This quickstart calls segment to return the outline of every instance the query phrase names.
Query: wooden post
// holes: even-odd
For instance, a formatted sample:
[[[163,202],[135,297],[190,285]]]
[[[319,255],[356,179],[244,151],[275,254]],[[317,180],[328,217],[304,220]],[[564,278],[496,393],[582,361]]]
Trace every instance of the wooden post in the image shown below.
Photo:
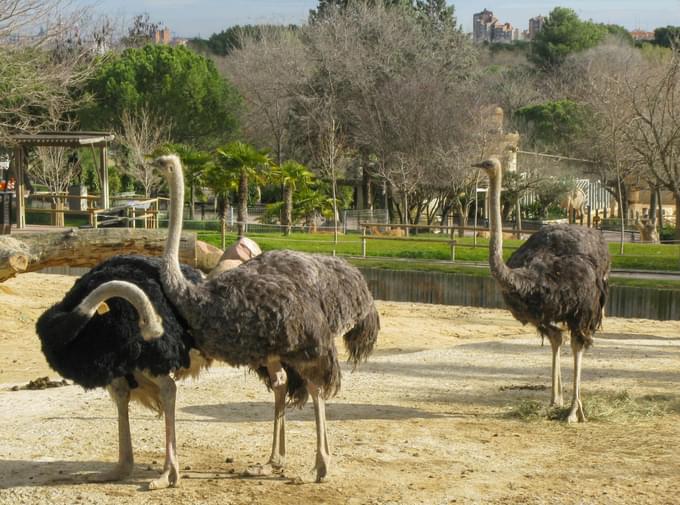
[[[367,240],[364,232],[364,235],[362,235],[362,255],[365,259],[366,255],[366,252]]]
[[[108,174],[107,145],[100,146],[100,170],[101,192],[101,198],[100,200],[101,208],[106,209],[110,207],[109,183]]]
[[[451,250],[451,261],[454,262],[455,262],[456,258],[456,241],[454,240],[450,242]]]
[[[24,158],[23,147],[20,145],[15,148],[15,169],[16,179],[15,183],[16,199],[16,226],[18,229],[22,229],[26,227],[24,192]]]
[[[131,209],[132,217],[132,228],[135,229],[136,227],[136,207],[133,206]]]

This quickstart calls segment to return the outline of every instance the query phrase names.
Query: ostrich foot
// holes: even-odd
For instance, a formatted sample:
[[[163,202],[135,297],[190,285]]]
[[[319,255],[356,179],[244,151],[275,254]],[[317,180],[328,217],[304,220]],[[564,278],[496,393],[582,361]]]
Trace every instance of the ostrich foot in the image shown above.
[[[322,453],[317,453],[316,459],[316,463],[314,469],[316,472],[316,483],[321,483],[325,481],[327,474],[328,467],[330,466],[330,457],[326,455],[325,457]]]
[[[569,423],[573,423],[577,422],[582,423],[586,422],[586,418],[583,409],[582,403],[581,403],[580,399],[575,401],[571,408],[567,421]]]
[[[283,470],[285,465],[285,461],[283,458],[279,459],[275,459],[271,458],[267,463],[254,465],[249,467],[244,471],[244,475],[250,477],[268,476],[275,473],[279,473]]]
[[[550,406],[551,407],[563,408],[563,398],[561,396],[551,399]]]
[[[122,464],[118,463],[115,468],[109,471],[94,475],[88,478],[89,481],[94,482],[107,482],[118,481],[123,480],[131,476],[133,469],[133,463],[126,464]]]
[[[148,486],[149,490],[153,490],[164,489],[170,487],[179,487],[180,481],[180,475],[178,469],[174,467],[165,470],[158,479],[150,481]]]

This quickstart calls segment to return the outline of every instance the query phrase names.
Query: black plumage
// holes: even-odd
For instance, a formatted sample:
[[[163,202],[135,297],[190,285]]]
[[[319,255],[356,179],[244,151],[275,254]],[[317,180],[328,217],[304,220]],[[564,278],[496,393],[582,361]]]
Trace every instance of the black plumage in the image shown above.
[[[108,386],[116,377],[131,377],[133,372],[145,370],[152,375],[166,375],[177,369],[190,367],[189,352],[193,346],[193,340],[184,321],[167,299],[163,291],[160,279],[160,259],[137,256],[118,256],[105,261],[78,279],[63,299],[41,315],[36,324],[36,329],[48,364],[62,376],[88,389]],[[112,280],[124,280],[135,284],[145,291],[163,321],[164,334],[158,340],[144,341],[139,330],[137,311],[127,302],[119,298],[110,299],[107,304],[111,310],[102,315],[96,314],[89,321],[73,310],[89,293],[102,284]],[[201,275],[194,269],[184,266],[183,273],[191,282],[197,282]]]
[[[176,449],[174,416],[176,389],[171,373],[176,378],[186,375],[196,375],[199,369],[210,365],[198,355],[190,356],[194,342],[187,325],[165,295],[160,278],[161,259],[138,256],[117,256],[103,262],[77,280],[62,301],[47,310],[37,321],[36,328],[48,364],[61,375],[86,388],[107,387],[118,409],[119,462],[114,470],[98,478],[102,480],[118,480],[129,476],[133,469],[133,455],[129,423],[128,404],[131,399],[138,400],[145,406],[165,415],[166,435],[166,452],[163,472],[159,478],[151,481],[148,487],[155,489],[178,485],[180,478]],[[159,338],[147,341],[142,337],[137,309],[121,297],[107,299],[108,311],[102,314],[95,313],[90,320],[77,308],[89,294],[110,281],[126,281],[140,287],[162,320],[163,333]],[[190,284],[201,281],[201,274],[193,268],[182,266],[182,272]]]

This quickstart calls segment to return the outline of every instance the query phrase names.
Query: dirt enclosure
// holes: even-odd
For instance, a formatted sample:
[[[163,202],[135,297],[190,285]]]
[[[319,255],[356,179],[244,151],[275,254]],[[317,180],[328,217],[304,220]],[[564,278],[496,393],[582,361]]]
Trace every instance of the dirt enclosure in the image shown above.
[[[680,493],[680,322],[608,319],[584,361],[583,392],[589,423],[573,426],[548,418],[542,409],[549,400],[550,351],[530,328],[519,325],[505,311],[379,302],[383,328],[375,355],[353,373],[345,367],[341,393],[328,404],[329,434],[333,459],[327,483],[313,484],[315,433],[311,405],[288,414],[287,467],[283,475],[249,479],[241,474],[246,467],[267,458],[272,432],[273,398],[251,373],[217,366],[195,382],[179,383],[177,408],[178,450],[184,477],[179,488],[148,492],[145,483],[157,475],[163,460],[163,423],[151,413],[133,404],[131,418],[136,465],[132,478],[122,483],[99,484],[89,481],[97,474],[111,469],[117,456],[116,410],[104,391],[84,391],[76,385],[35,391],[10,389],[44,375],[57,379],[44,362],[33,327],[37,316],[69,288],[74,278],[27,273],[0,286],[0,504],[343,504],[678,504]],[[566,399],[570,396],[571,354],[566,344],[562,354]]]

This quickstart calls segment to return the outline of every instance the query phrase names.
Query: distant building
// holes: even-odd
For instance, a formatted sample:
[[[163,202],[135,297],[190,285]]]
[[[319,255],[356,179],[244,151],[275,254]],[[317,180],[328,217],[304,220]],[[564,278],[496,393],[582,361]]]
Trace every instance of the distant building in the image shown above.
[[[171,43],[172,39],[171,32],[169,28],[166,27],[155,31],[153,36],[154,40],[154,43],[158,44],[167,45]]]
[[[494,16],[492,11],[486,9],[473,15],[473,42],[478,43],[488,42],[505,43],[509,43],[515,40],[519,40],[519,30],[514,29],[510,23],[502,23]]]
[[[539,15],[529,20],[529,25],[528,36],[529,40],[533,40],[537,33],[541,31],[544,25],[545,21],[545,17]]]
[[[498,21],[491,11],[485,9],[481,12],[473,15],[473,40],[475,43],[490,42],[492,38],[493,27]]]
[[[504,43],[509,43],[513,41],[514,31],[512,25],[509,23],[502,23],[498,22],[493,26],[492,37],[491,42]]]
[[[648,41],[653,40],[655,36],[654,32],[648,32],[637,29],[629,32],[633,39],[637,41]]]

